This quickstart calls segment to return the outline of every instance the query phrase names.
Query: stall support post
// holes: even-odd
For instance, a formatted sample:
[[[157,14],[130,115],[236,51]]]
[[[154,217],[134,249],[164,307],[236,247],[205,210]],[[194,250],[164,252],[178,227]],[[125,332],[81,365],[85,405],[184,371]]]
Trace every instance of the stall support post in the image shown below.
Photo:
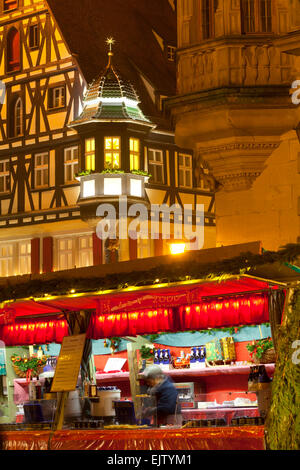
[[[141,413],[141,399],[136,396],[140,394],[140,386],[138,380],[138,369],[137,352],[137,348],[135,343],[128,342],[127,345],[128,360],[129,368],[129,374],[131,393],[135,411],[135,415],[137,419],[140,419]]]
[[[63,426],[64,418],[64,411],[69,392],[61,392],[61,393],[58,397],[57,407],[55,416],[54,421],[54,430],[61,430]]]

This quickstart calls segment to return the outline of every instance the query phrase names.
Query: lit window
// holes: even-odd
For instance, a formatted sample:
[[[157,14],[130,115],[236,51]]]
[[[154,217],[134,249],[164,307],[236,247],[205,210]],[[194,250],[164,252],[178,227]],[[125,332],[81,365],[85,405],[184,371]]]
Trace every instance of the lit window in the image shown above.
[[[50,88],[48,94],[48,108],[51,109],[57,109],[65,107],[66,101],[66,89],[64,84],[63,86],[53,87],[55,88]]]
[[[94,138],[90,138],[85,140],[85,169],[88,170],[94,171],[95,169],[95,140]]]
[[[1,160],[0,163],[0,193],[10,192],[10,161],[8,160]]]
[[[24,241],[19,243],[19,274],[22,275],[26,274],[31,273],[31,241]]]
[[[29,28],[29,46],[31,49],[38,48],[39,46],[39,28],[37,24],[33,25],[32,24]]]
[[[72,238],[64,238],[58,240],[58,266],[57,266],[59,271],[60,270],[71,269],[75,267],[73,240]]]
[[[83,195],[82,193],[83,198],[94,197],[95,195],[95,180],[88,180],[83,182]]]
[[[65,183],[69,183],[74,182],[75,178],[75,175],[78,171],[78,147],[76,146],[77,147],[72,147],[64,149],[64,179]]]
[[[146,239],[142,238],[139,236],[138,235],[137,244],[137,254],[138,258],[148,258],[152,256],[152,241],[150,238]]]
[[[12,244],[6,243],[0,245],[0,275],[1,277],[5,277],[14,275],[14,245]]]
[[[243,34],[260,32],[263,33],[268,32],[272,32],[272,7],[271,0],[241,0],[241,8],[242,30]]]
[[[22,240],[22,241],[10,243],[0,243],[0,276],[3,277],[18,275],[23,275],[31,273],[31,240]]]
[[[104,195],[109,195],[113,196],[114,195],[121,195],[122,193],[122,179],[120,178],[104,178]]]
[[[120,150],[120,137],[105,137],[104,158],[104,165],[106,169],[116,169],[120,168],[121,153]]]
[[[44,154],[39,154],[35,155],[35,188],[47,186],[49,183],[49,157],[48,153],[42,153]]]
[[[61,270],[72,269],[76,267],[87,267],[93,265],[93,243],[91,234],[85,234],[75,237],[68,237],[58,238],[56,242],[57,270]]]
[[[175,61],[176,49],[176,48],[172,46],[168,46],[167,49],[167,56],[169,61]]]
[[[133,177],[130,181],[130,195],[134,197],[142,197],[142,181],[139,179],[133,179]]]
[[[78,238],[79,252],[78,250],[79,258],[78,267],[87,267],[93,265],[93,240],[91,235],[86,235],[88,236],[81,236]]]
[[[140,143],[139,139],[131,138],[130,139],[130,170],[139,170],[140,168]]]
[[[149,149],[148,152],[148,170],[150,175],[151,173],[151,182],[156,183],[164,184],[164,170],[163,153],[161,150]]]
[[[179,185],[182,187],[192,188],[192,157],[191,155],[179,154]]]

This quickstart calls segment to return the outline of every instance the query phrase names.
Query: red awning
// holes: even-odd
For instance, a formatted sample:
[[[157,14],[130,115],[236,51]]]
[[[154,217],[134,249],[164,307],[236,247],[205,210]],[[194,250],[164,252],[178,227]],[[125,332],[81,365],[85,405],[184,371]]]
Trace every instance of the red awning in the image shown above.
[[[60,297],[48,299],[46,298],[36,301],[32,300],[18,301],[10,303],[9,307],[14,309],[16,317],[37,316],[46,316],[50,314],[66,311],[95,310],[99,313],[114,313],[146,309],[163,308],[193,304],[197,303],[201,298],[206,297],[227,296],[237,294],[257,292],[266,290],[270,288],[277,288],[276,284],[246,276],[238,278],[233,278],[218,282],[205,281],[192,284],[184,284],[167,287],[146,288],[132,291],[124,290],[120,292],[106,294],[92,295],[87,294],[82,296],[71,295],[67,297]],[[3,308],[0,313],[4,311]]]

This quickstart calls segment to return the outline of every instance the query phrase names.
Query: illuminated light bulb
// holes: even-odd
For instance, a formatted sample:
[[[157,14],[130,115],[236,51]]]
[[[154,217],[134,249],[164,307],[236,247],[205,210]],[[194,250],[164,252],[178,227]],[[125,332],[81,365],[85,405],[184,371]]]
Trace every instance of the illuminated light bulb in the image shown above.
[[[70,293],[71,291],[71,294],[73,294],[77,291],[75,289],[71,289]]]
[[[189,313],[190,313],[190,309],[191,311],[190,307],[186,307],[186,312]]]
[[[175,243],[170,245],[170,251],[172,255],[181,254],[183,254],[185,251],[186,247],[185,243]]]

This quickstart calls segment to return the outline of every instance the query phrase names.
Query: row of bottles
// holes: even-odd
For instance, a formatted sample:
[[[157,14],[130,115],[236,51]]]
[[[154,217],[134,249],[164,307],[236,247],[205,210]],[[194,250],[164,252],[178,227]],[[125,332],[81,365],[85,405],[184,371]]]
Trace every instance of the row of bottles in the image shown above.
[[[193,347],[191,348],[190,363],[203,362],[205,362],[206,352],[206,350],[204,346],[200,347]]]
[[[169,364],[172,362],[170,350],[168,349],[154,349],[154,364],[158,364],[156,365],[163,364]]]

